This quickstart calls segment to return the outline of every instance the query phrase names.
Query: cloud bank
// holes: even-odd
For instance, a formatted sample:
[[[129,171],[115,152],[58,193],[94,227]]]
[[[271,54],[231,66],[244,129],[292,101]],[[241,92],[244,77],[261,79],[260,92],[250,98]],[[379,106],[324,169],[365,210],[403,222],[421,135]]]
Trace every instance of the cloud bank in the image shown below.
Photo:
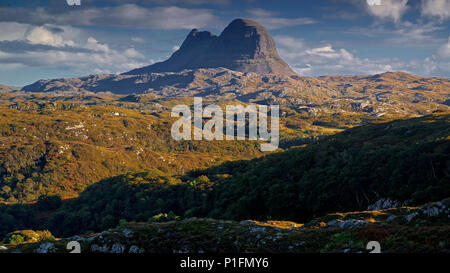
[[[0,62],[3,67],[17,68],[22,67],[34,67],[68,69],[84,75],[88,70],[97,73],[116,73],[125,71],[148,64],[145,56],[132,47],[127,48],[123,50],[112,50],[108,44],[99,41],[93,37],[89,37],[85,40],[73,34],[73,28],[69,27],[56,27],[47,25],[41,26],[35,26],[20,24],[8,24],[4,27],[20,29],[14,37],[10,35],[0,35]],[[73,36],[74,40],[66,38],[66,32],[68,37]],[[6,23],[0,23],[1,28]],[[59,30],[55,34],[55,29]]]

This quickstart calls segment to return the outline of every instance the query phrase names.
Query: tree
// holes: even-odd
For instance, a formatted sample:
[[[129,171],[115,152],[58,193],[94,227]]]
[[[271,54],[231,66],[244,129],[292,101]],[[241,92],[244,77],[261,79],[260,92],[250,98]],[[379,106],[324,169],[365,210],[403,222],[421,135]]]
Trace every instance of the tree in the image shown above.
[[[62,203],[60,196],[56,195],[41,195],[38,199],[37,204],[36,204],[38,209],[41,210],[47,211],[56,209],[60,207]]]

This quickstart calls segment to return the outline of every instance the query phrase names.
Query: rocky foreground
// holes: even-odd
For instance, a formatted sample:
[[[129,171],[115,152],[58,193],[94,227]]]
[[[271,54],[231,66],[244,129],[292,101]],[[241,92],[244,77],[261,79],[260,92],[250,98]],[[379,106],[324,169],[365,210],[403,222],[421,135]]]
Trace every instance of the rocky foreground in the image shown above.
[[[47,231],[39,231],[23,230],[10,233],[0,247],[0,252],[7,253],[68,253],[74,249],[67,249],[69,241],[78,241],[81,247],[81,253],[215,253],[219,252],[236,253],[343,253],[366,253],[372,251],[366,249],[368,242],[379,241],[382,253],[411,253],[415,252],[426,253],[450,253],[450,199],[431,203],[418,207],[410,207],[404,206],[396,208],[368,211],[329,214],[305,224],[300,224],[287,221],[268,221],[264,222],[249,220],[238,222],[234,221],[192,218],[165,222],[133,223],[122,222],[118,227],[100,233],[83,235],[66,238],[55,238]]]

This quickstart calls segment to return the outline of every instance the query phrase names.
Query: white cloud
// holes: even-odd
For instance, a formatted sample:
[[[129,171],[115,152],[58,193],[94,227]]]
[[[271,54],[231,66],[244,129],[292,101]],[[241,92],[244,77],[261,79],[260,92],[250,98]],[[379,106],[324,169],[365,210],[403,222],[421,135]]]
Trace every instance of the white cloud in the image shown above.
[[[143,38],[139,37],[133,37],[130,39],[134,42],[139,43],[144,43],[145,41]]]
[[[14,22],[36,25],[51,24],[60,25],[93,26],[117,26],[138,28],[159,29],[167,30],[172,29],[188,29],[206,27],[216,27],[222,24],[210,9],[190,9],[173,6],[157,7],[151,8],[143,7],[133,4],[125,4],[112,7],[84,7],[80,9],[67,9],[52,13],[48,10],[44,8],[29,9],[23,8],[0,7],[0,21],[5,22]]]
[[[125,56],[129,58],[140,59],[144,59],[145,57],[144,55],[139,52],[134,48],[130,48],[124,51],[124,56]]]
[[[273,17],[279,14],[278,12],[271,11],[259,8],[256,8],[248,10],[248,12],[252,17],[256,17],[260,18],[265,17]]]
[[[16,40],[8,41],[9,43],[14,42],[16,46],[15,51],[7,51],[0,49],[0,66],[15,69],[18,67],[29,67],[50,68],[54,69],[63,68],[76,74],[103,73],[118,73],[123,72],[146,65],[148,61],[145,56],[132,47],[121,50],[113,49],[106,43],[99,42],[96,38],[92,37],[83,40],[82,36],[79,31],[71,27],[47,26],[37,27],[28,26],[29,31],[22,33],[22,37],[18,35]],[[76,41],[70,40],[65,38],[66,36],[72,38],[77,37]],[[71,29],[72,33],[65,33],[65,29]],[[57,33],[52,32],[51,29],[58,29]],[[35,47],[37,46],[47,46],[45,47]]]
[[[445,27],[434,22],[426,22],[414,23],[407,21],[401,21],[392,26],[384,24],[375,24],[368,27],[354,27],[344,32],[347,34],[370,37],[374,42],[397,46],[400,45],[403,47],[434,47],[442,43],[442,39],[436,34],[440,31],[445,30]]]
[[[388,19],[397,22],[399,21],[404,13],[408,8],[408,0],[381,0],[381,5],[370,5],[366,4],[366,7],[370,14],[377,17],[381,19]]]
[[[50,45],[48,46],[59,47],[66,46],[66,45],[70,46],[74,46],[74,42],[70,40],[66,41],[64,41],[62,37],[59,35],[53,33],[43,27],[35,27],[26,35],[26,39],[29,43],[33,44]]]
[[[315,56],[320,57],[327,59],[340,59],[352,60],[353,56],[347,51],[345,49],[341,49],[337,51],[333,49],[331,45],[326,45],[326,46],[315,48],[309,49],[305,51],[305,53],[311,56]]]
[[[276,39],[277,46],[284,49],[289,51],[290,52],[294,52],[298,50],[302,50],[305,48],[304,41],[301,39],[296,38],[289,36],[281,35],[283,36],[277,36],[275,37]]]
[[[447,43],[443,45],[439,48],[438,53],[441,57],[446,58],[450,58],[450,37],[449,35],[448,41]]]
[[[320,45],[316,46],[307,44],[304,40],[295,38],[290,36],[275,36],[280,56],[286,60],[296,72],[304,76],[337,75],[350,75],[373,74],[381,73],[389,71],[402,71],[424,75],[450,75],[450,67],[449,62],[442,61],[433,56],[420,60],[404,61],[394,58],[360,58],[343,48],[339,49],[330,44]]]
[[[314,76],[332,74],[373,74],[383,72],[393,68],[384,62],[357,58],[344,48],[336,49],[330,44],[319,46],[307,46],[303,40],[287,36],[275,36],[281,57],[285,59],[299,74],[306,76]]]
[[[287,18],[275,17],[278,13],[258,8],[248,10],[249,16],[252,19],[258,22],[268,29],[276,29],[301,25],[312,24],[317,23],[317,21],[309,18]]]
[[[113,0],[116,2],[134,3],[147,4],[168,5],[201,5],[206,4],[225,5],[230,4],[231,0]]]
[[[23,39],[26,33],[30,27],[28,24],[23,24],[12,22],[0,22],[0,29],[2,30],[0,33],[0,41],[12,41],[16,40]]]
[[[95,38],[91,37],[90,36],[87,40],[85,47],[86,48],[95,51],[104,52],[106,53],[110,51],[109,46],[106,44],[99,43]]]
[[[444,28],[439,26],[432,22],[422,23],[417,24],[406,21],[398,24],[396,28],[385,32],[389,32],[393,37],[389,38],[388,41],[397,44],[405,44],[403,45],[412,44],[416,44],[423,43],[428,44],[437,42],[438,39],[433,36],[433,33]]]
[[[438,17],[442,20],[450,18],[450,0],[422,0],[421,9],[422,15],[429,16],[434,16]]]

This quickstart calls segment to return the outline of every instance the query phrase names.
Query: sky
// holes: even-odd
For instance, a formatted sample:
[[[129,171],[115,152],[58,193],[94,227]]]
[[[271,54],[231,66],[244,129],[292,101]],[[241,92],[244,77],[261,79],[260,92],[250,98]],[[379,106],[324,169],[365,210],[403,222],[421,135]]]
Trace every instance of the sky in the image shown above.
[[[30,84],[40,79],[75,77],[103,73],[120,73],[167,59],[181,44],[191,29],[196,28],[219,34],[234,18],[251,18],[264,25],[275,39],[280,56],[299,74],[305,76],[336,75],[361,75],[382,73],[388,71],[403,71],[423,76],[450,76],[450,0],[276,0],[109,0],[0,0],[0,84],[19,86]]]

